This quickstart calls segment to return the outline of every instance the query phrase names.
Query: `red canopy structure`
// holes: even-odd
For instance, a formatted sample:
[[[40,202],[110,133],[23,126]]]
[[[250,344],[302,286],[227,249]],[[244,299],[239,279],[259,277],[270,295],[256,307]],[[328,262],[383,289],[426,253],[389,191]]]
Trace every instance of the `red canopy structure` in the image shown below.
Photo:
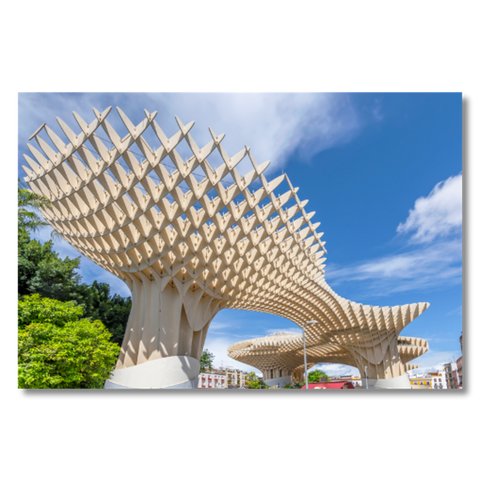
[[[330,381],[332,382],[313,383],[309,383],[309,389],[355,389],[355,388],[352,382],[348,381]],[[302,389],[306,388],[307,387],[303,386]]]

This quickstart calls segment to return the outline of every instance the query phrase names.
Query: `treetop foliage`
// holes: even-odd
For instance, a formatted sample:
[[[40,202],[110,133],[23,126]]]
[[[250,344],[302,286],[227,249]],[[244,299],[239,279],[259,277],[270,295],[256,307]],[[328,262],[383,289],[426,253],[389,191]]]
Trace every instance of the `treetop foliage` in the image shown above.
[[[252,372],[248,375],[247,380],[247,387],[250,389],[269,389],[268,385],[262,380],[258,379],[257,374],[256,376],[255,372]]]
[[[19,328],[23,328],[32,323],[49,323],[59,327],[63,326],[68,322],[72,322],[77,320],[83,315],[83,308],[77,305],[73,302],[62,302],[48,298],[43,298],[38,294],[34,294],[30,296],[24,296],[18,303],[18,318]]]
[[[213,353],[209,352],[208,349],[204,349],[200,360],[200,373],[204,373],[208,370],[212,370],[213,368],[213,361],[215,357]]]
[[[38,214],[34,210],[40,207],[44,207],[48,208],[52,205],[51,201],[44,197],[39,196],[33,192],[30,191],[22,180],[18,179],[18,218],[19,230],[30,231],[36,231],[40,228],[48,225],[48,223],[44,222]]]
[[[112,295],[108,284],[95,281],[90,285],[81,282],[81,277],[78,272],[81,257],[61,259],[58,253],[53,250],[53,244],[51,240],[43,243],[31,238],[29,233],[49,224],[40,220],[38,214],[31,211],[39,207],[49,208],[52,204],[48,199],[37,195],[29,190],[19,179],[18,184],[18,290],[19,296],[36,294],[53,299],[63,301],[74,301],[83,307],[83,314],[88,317],[100,318],[112,334],[112,341],[118,343],[122,341],[131,308],[131,298],[118,295]]]
[[[318,383],[320,382],[320,378],[326,378],[328,382],[330,379],[326,373],[320,370],[316,370],[308,373],[308,382],[311,383]]]
[[[109,341],[111,336],[100,320],[91,321],[86,319],[65,323],[63,328],[51,323],[32,323],[19,331],[19,340],[18,351],[19,363],[18,384],[19,388],[49,389],[54,388],[102,388],[114,367],[120,350],[119,346]]]

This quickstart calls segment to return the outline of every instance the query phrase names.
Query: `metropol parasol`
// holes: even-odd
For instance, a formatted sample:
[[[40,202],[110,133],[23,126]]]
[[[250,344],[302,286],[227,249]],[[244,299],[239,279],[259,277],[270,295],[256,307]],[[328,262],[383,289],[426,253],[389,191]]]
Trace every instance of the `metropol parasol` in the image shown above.
[[[317,229],[321,223],[312,223],[313,212],[306,212],[307,200],[300,200],[286,173],[268,181],[264,175],[269,162],[258,164],[247,146],[231,157],[221,144],[225,134],[217,135],[210,128],[211,140],[206,146],[197,146],[190,132],[195,122],[185,125],[175,116],[179,130],[169,139],[155,120],[156,114],[145,111],[145,119],[136,126],[118,107],[117,112],[129,133],[122,138],[108,121],[110,107],[101,113],[94,108],[95,118],[90,124],[73,112],[78,126],[74,132],[62,119],[57,120],[66,138],[67,144],[44,123],[30,138],[36,140],[37,147],[27,144],[32,157],[25,155],[27,180],[30,190],[51,200],[53,206],[41,209],[42,215],[59,234],[82,254],[126,283],[132,294],[132,306],[117,366],[104,388],[193,388],[197,386],[201,355],[209,327],[216,314],[223,309],[239,309],[270,313],[287,318],[302,327],[313,321],[304,331],[308,366],[329,362],[356,366],[361,373],[368,372],[367,384],[379,388],[411,388],[406,372],[418,365],[407,363],[428,350],[427,340],[400,336],[401,330],[429,307],[428,302],[389,307],[363,305],[340,297],[327,284],[324,277],[325,243]],[[265,379],[283,382],[301,378],[303,363],[303,337],[296,335],[277,335],[270,337],[240,342],[229,347],[228,356],[263,370]],[[249,171],[242,175],[238,167],[242,159],[251,164]],[[188,148],[188,158],[184,161],[179,152]],[[40,135],[44,130],[51,144]]]

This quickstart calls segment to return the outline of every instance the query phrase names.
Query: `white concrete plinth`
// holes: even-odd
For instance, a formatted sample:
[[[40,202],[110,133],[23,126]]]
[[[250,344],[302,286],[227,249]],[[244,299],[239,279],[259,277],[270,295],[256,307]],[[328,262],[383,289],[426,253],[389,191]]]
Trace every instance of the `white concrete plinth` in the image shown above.
[[[264,381],[269,387],[277,385],[281,388],[287,383],[292,383],[292,379],[291,376],[282,376],[282,377],[270,379],[265,379]]]
[[[368,379],[368,389],[412,389],[409,378],[406,374],[401,376],[387,379]],[[365,389],[365,378],[362,378],[363,389]]]
[[[194,358],[187,356],[172,356],[146,362],[135,366],[114,370],[110,379],[105,382],[104,388],[109,389],[115,388],[152,389],[177,388],[197,388],[200,368],[200,363]]]

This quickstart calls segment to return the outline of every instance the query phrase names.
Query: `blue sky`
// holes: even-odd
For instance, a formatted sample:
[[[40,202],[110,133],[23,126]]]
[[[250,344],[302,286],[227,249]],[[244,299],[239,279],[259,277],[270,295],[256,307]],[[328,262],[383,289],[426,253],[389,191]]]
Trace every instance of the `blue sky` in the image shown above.
[[[339,295],[366,304],[389,306],[426,301],[431,304],[429,309],[403,330],[403,335],[427,338],[430,346],[429,352],[414,362],[422,365],[421,371],[437,367],[461,355],[458,338],[462,329],[462,100],[461,94],[195,94],[26,94],[19,94],[19,176],[25,176],[21,167],[29,136],[44,122],[58,134],[64,136],[54,118],[58,116],[74,129],[78,129],[71,113],[73,109],[89,122],[93,119],[92,107],[102,110],[110,106],[119,107],[137,124],[144,118],[143,109],[158,111],[157,122],[170,136],[178,129],[173,116],[178,115],[184,123],[195,120],[192,134],[199,144],[209,139],[208,127],[226,135],[223,145],[231,155],[248,145],[259,164],[269,159],[272,163],[265,173],[268,180],[284,171],[299,190],[300,199],[309,199],[308,209],[317,211],[312,221],[320,222],[327,251],[326,279]],[[226,348],[232,343],[278,331],[300,332],[299,328],[288,320],[270,315],[243,311],[223,310],[213,321],[205,344],[216,356],[216,363],[252,369],[227,358]],[[129,296],[128,288],[122,282],[83,257],[80,272],[86,284],[96,279],[110,283],[113,291]],[[79,256],[78,252],[63,241],[56,241],[55,247],[62,255]],[[329,373],[355,373],[356,369],[344,366],[321,365]],[[123,130],[113,111],[108,119],[116,129]],[[46,229],[36,236],[42,240],[49,239],[50,231]]]

